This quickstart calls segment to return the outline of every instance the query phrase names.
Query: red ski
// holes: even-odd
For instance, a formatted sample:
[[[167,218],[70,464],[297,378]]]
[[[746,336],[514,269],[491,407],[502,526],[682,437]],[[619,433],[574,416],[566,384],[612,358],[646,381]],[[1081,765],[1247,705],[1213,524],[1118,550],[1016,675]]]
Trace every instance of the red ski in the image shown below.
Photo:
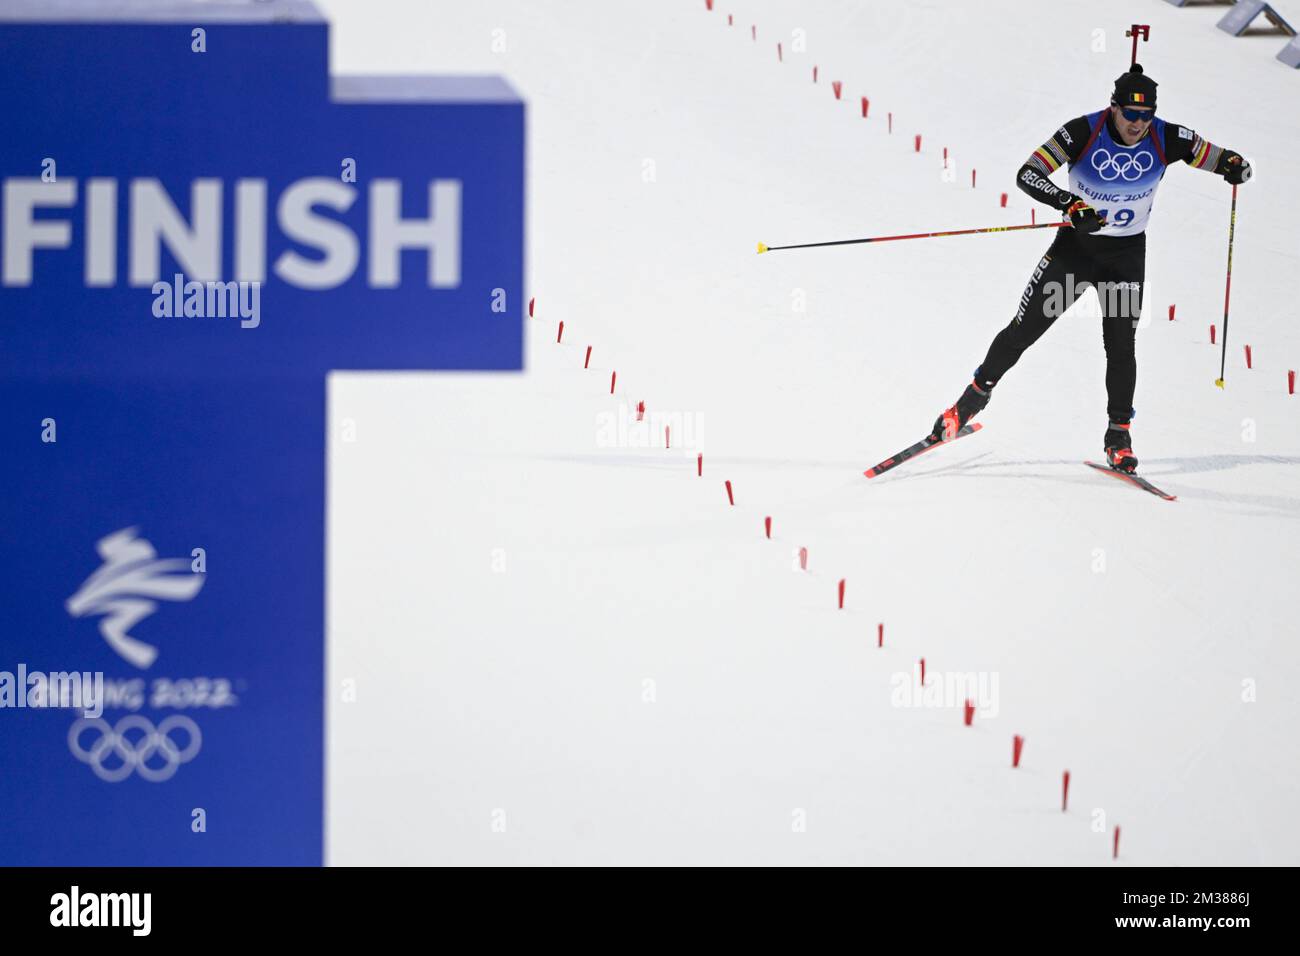
[[[946,444],[971,434],[981,429],[982,425],[978,423],[973,423],[963,426],[951,439],[943,440],[937,440],[929,436],[863,472],[867,478],[873,478],[925,452],[941,445]]]
[[[1176,496],[1167,493],[1148,482],[1145,478],[1116,470],[1107,465],[1085,460],[1084,464],[1088,465],[1099,471],[1109,474],[1126,481],[1144,490],[1165,500],[1172,501],[1177,500]]]

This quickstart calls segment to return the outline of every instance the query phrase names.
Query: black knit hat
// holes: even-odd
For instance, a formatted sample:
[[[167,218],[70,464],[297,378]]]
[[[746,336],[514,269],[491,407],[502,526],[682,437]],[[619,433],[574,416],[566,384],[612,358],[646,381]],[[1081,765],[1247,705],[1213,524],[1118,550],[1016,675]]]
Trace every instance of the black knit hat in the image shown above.
[[[1112,103],[1121,107],[1141,106],[1155,108],[1157,83],[1145,74],[1141,65],[1135,63],[1128,71],[1116,79],[1112,99]]]

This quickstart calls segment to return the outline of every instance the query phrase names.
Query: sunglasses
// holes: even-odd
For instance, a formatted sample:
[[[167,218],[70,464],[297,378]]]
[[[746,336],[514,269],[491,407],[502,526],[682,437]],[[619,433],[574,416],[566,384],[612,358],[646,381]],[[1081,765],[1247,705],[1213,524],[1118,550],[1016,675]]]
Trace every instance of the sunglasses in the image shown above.
[[[1121,108],[1121,113],[1126,120],[1133,121],[1142,121],[1149,122],[1153,120],[1155,113],[1155,109],[1142,110],[1126,108]]]

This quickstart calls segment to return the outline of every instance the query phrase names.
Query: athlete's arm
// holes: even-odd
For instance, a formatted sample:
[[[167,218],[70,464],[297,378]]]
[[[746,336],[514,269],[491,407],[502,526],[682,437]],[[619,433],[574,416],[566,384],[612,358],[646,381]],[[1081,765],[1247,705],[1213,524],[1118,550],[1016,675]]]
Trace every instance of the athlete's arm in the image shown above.
[[[1165,128],[1164,145],[1167,161],[1171,164],[1181,160],[1194,168],[1208,170],[1224,177],[1228,182],[1239,184],[1251,178],[1252,172],[1250,164],[1238,153],[1211,143],[1189,128],[1168,122]]]
[[[1080,116],[1066,123],[1027,159],[1018,172],[1017,185],[1020,190],[1036,200],[1063,212],[1079,201],[1078,197],[1052,183],[1049,177],[1059,168],[1078,159],[1087,144],[1091,129],[1086,117]]]

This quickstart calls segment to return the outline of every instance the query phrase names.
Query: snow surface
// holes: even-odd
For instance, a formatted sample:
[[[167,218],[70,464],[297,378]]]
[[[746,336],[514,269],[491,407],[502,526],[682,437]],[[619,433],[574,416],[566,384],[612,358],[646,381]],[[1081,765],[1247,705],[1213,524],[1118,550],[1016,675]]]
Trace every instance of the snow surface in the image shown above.
[[[780,863],[1111,865],[1111,828],[1122,826],[1120,864],[1300,864],[1296,599],[1300,513],[1300,397],[1286,395],[1286,369],[1299,367],[1297,193],[1284,184],[1300,147],[1300,76],[1274,60],[1280,37],[1231,38],[1213,27],[1221,8],[1179,9],[1162,2],[730,2],[453,4],[326,1],[336,72],[501,72],[529,102],[528,293],[537,297],[524,374],[336,374],[331,379],[327,848],[331,864]],[[1221,323],[1230,189],[1217,177],[1179,165],[1168,172],[1154,209],[1133,438],[1144,475],[1180,498],[1167,504],[1080,465],[1099,455],[1106,414],[1100,324],[1091,297],[1060,321],[1000,384],[977,435],[870,482],[861,471],[918,438],[963,388],[1052,236],[1044,231],[755,255],[755,245],[1028,222],[1030,202],[1013,187],[1019,163],[1066,119],[1103,107],[1130,54],[1124,29],[1136,18],[1152,25],[1139,57],[1160,84],[1160,113],[1250,157],[1258,177],[1239,191],[1226,390],[1207,326]],[[923,656],[934,696],[952,674],[983,675],[991,699],[964,728],[959,691],[948,706],[900,706]],[[1022,767],[1010,769],[1013,733],[1026,737]],[[1069,813],[1060,813],[1061,772],[1072,771]],[[951,149],[955,182],[943,180],[942,147]],[[651,426],[628,424],[643,399]]]

